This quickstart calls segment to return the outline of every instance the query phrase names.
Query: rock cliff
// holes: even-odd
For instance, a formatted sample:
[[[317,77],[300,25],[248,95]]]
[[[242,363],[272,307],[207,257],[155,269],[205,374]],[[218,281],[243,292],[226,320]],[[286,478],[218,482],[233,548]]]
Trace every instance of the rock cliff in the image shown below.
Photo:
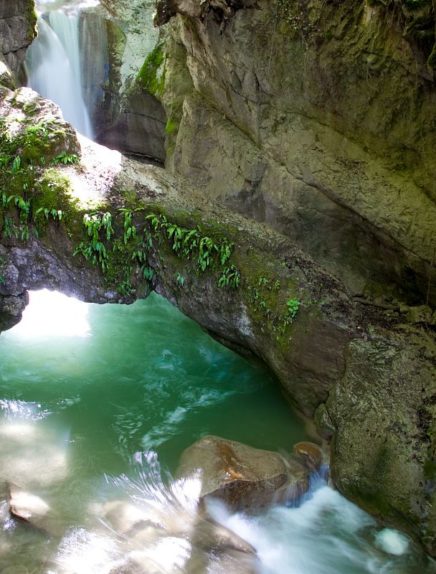
[[[405,24],[397,13],[377,2],[265,1],[251,2],[161,2],[159,13],[180,14],[171,21],[166,56],[166,79],[163,99],[170,122],[167,166],[172,172],[184,176],[214,201],[264,222],[289,237],[343,281],[353,294],[388,302],[394,298],[413,304],[435,302],[436,292],[436,189],[434,180],[435,96],[433,70],[427,63],[428,54],[413,36],[404,35]]]
[[[29,46],[35,36],[35,32],[36,16],[34,10],[34,4],[33,0],[16,0],[12,2],[8,0],[0,0],[0,59],[3,59],[14,74],[18,74],[21,65],[24,60],[26,48]]]

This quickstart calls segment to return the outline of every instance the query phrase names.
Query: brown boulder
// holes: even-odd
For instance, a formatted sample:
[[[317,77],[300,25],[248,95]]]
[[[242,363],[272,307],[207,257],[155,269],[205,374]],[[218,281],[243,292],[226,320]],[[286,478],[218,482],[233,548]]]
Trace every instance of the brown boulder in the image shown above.
[[[243,510],[255,510],[277,501],[277,496],[282,502],[286,492],[293,499],[307,490],[309,471],[296,460],[287,460],[278,453],[258,449],[233,441],[214,436],[205,436],[183,452],[178,472],[179,476],[190,476],[198,473],[202,481],[201,492],[201,498],[205,499],[211,497],[221,499],[234,511]]]
[[[323,463],[323,453],[320,447],[314,443],[306,441],[304,441],[295,444],[293,448],[294,455],[311,471],[318,471]]]

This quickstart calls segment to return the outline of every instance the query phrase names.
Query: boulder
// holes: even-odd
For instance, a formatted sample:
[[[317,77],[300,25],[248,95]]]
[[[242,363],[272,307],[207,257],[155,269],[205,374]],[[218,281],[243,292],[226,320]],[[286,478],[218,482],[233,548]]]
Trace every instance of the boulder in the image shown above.
[[[14,79],[10,70],[6,64],[3,60],[3,59],[0,53],[0,85],[6,87],[10,89],[14,89],[15,88],[15,84]]]
[[[15,518],[24,521],[41,530],[49,530],[50,506],[40,497],[24,490],[17,486],[11,484],[9,487],[9,495],[8,497],[10,514]]]
[[[318,471],[323,463],[324,456],[322,451],[320,447],[314,443],[305,441],[294,444],[293,451],[295,455],[309,470],[314,471]]]
[[[307,490],[309,471],[295,460],[288,461],[278,453],[258,449],[233,441],[214,436],[205,436],[183,452],[177,475],[185,477],[198,473],[202,482],[201,499],[214,498],[222,499],[233,511],[245,510],[250,511],[264,507],[278,500],[283,501],[285,497],[295,499]]]
[[[203,513],[200,508],[189,511],[177,502],[170,493],[164,493],[163,500],[145,498],[141,501],[114,500],[101,504],[96,504],[91,507],[91,511],[98,516],[100,522],[106,525],[120,539],[127,562],[112,572],[120,574],[126,572],[145,572],[149,574],[155,572],[162,572],[160,564],[165,562],[165,555],[154,555],[154,548],[163,547],[167,544],[174,548],[178,547],[188,563],[187,571],[198,572],[202,571],[221,572],[224,564],[232,563],[235,567],[232,572],[254,573],[257,558],[255,549],[239,536]]]

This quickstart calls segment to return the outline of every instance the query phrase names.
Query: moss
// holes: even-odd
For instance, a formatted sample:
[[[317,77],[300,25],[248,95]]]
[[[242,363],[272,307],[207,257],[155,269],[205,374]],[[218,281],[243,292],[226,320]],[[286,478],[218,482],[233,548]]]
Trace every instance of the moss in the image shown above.
[[[67,126],[51,120],[47,120],[28,125],[23,122],[15,122],[22,125],[19,128],[18,133],[11,136],[6,128],[0,131],[0,155],[4,157],[9,156],[12,160],[16,155],[20,157],[22,164],[42,166],[55,159],[56,156],[63,152],[73,154],[78,151],[76,142],[71,140],[69,130]],[[31,108],[35,112],[32,104],[28,104],[26,108]]]
[[[158,97],[161,96],[164,90],[165,78],[165,74],[163,67],[165,56],[162,43],[158,43],[146,58],[137,76],[136,81],[142,89]]]
[[[37,34],[36,26],[37,22],[37,17],[36,8],[34,0],[28,0],[26,5],[25,12],[25,20],[28,26],[27,31],[26,38],[29,43],[31,43]]]
[[[171,135],[176,133],[177,132],[179,127],[179,123],[172,118],[169,118],[165,126],[165,132],[167,135]]]

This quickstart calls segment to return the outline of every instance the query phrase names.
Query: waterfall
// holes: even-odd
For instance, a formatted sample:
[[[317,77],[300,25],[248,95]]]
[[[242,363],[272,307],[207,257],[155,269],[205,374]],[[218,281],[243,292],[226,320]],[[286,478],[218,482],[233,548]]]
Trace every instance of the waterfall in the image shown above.
[[[82,94],[79,35],[79,11],[66,11],[50,11],[46,16],[38,18],[38,36],[29,49],[26,58],[26,66],[30,87],[46,98],[50,99],[59,105],[66,120],[72,124],[77,130],[89,138],[93,137],[92,127]]]

